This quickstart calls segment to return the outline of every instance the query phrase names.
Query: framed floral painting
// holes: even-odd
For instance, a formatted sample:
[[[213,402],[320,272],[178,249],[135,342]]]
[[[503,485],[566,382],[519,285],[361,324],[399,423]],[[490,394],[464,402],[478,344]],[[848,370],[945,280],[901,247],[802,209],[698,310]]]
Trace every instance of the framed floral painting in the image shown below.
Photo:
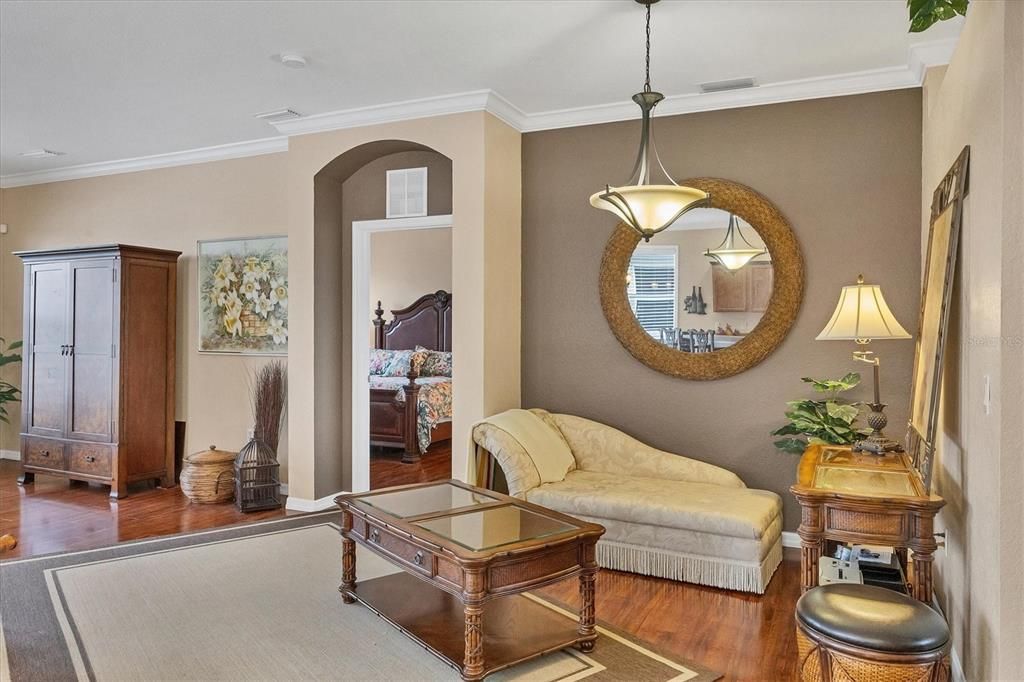
[[[288,327],[288,263],[287,236],[198,241],[199,300],[199,351],[211,353],[257,354],[287,354]]]

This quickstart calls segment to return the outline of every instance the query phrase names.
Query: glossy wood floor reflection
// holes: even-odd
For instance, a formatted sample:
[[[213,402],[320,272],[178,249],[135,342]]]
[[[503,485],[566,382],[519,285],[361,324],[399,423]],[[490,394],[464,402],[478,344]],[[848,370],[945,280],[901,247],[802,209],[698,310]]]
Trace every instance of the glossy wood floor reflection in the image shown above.
[[[725,680],[766,681],[787,681],[797,679],[796,660],[797,655],[794,618],[795,604],[800,594],[799,549],[786,549],[784,560],[763,596],[718,589],[606,570],[599,572],[596,587],[596,618],[651,644],[666,653],[690,659],[723,674]],[[580,604],[577,581],[563,581],[538,592],[576,608]]]
[[[726,680],[795,680],[796,650],[793,614],[799,591],[799,557],[797,550],[786,550],[786,558],[763,597],[611,571],[602,571],[597,578],[596,605],[598,619],[649,643],[668,654],[689,658],[723,674]],[[55,552],[90,549],[125,541],[285,516],[284,510],[242,514],[232,505],[198,505],[189,503],[178,488],[133,490],[129,497],[112,503],[106,487],[70,483],[62,479],[38,475],[34,486],[18,487],[19,463],[0,460],[0,533],[14,534],[20,542],[16,550],[0,553],[0,561]],[[396,478],[409,477],[411,482],[450,477],[450,446],[428,454],[419,465],[402,465],[398,458],[382,457],[370,465],[375,486],[396,485]],[[578,607],[578,580],[567,580],[539,591],[574,608]]]
[[[433,444],[421,458],[420,462],[413,464],[402,464],[401,459],[401,449],[371,448],[370,463],[370,487],[374,490],[387,487],[441,480],[452,478],[451,452],[451,440],[445,440]]]
[[[247,513],[239,512],[233,504],[204,505],[192,503],[176,488],[131,487],[129,496],[120,500],[110,500],[108,487],[37,474],[33,484],[18,486],[16,480],[21,468],[17,461],[0,460],[0,534],[12,534],[18,539],[18,547],[0,554],[0,561],[55,552],[89,549],[125,541],[211,528],[284,516],[284,509]]]

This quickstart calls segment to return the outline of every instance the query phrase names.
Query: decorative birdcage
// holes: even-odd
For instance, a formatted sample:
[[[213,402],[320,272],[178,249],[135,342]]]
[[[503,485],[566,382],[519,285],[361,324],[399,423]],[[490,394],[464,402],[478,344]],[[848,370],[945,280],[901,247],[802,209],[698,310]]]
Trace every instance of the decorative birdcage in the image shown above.
[[[273,451],[266,443],[254,437],[240,450],[235,460],[234,466],[235,480],[235,502],[239,510],[245,512],[277,508],[281,506],[280,494],[279,465]]]

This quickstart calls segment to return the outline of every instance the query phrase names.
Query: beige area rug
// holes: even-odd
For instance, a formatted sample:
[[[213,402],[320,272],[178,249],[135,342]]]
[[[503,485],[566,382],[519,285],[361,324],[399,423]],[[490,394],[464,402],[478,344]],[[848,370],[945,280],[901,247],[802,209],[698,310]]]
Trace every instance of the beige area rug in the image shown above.
[[[0,563],[0,620],[5,647],[0,678],[19,680],[457,680],[459,674],[360,604],[344,605],[337,591],[340,569],[340,542],[337,513],[302,517],[224,530],[116,546],[109,549]],[[589,655],[569,648],[491,675],[488,680],[527,680],[541,682],[560,680],[670,680],[704,682],[718,677],[698,665],[671,660],[621,634],[599,626],[598,647]],[[360,581],[392,573],[395,567],[361,548],[357,560]],[[569,618],[576,618],[555,605],[538,600]]]

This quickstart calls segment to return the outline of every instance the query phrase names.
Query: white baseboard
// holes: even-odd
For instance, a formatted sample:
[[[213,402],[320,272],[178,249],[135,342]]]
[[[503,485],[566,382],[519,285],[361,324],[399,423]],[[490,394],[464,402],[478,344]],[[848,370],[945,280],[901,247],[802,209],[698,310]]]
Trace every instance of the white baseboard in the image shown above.
[[[0,449],[0,460],[13,460],[20,461],[20,451],[16,450]]]
[[[315,500],[290,496],[287,498],[286,507],[287,510],[303,512],[311,512],[328,510],[334,507],[334,498],[338,496],[346,493],[342,491]]]
[[[799,536],[796,532],[782,531],[781,536],[782,546],[786,548],[799,548],[801,545]]]

